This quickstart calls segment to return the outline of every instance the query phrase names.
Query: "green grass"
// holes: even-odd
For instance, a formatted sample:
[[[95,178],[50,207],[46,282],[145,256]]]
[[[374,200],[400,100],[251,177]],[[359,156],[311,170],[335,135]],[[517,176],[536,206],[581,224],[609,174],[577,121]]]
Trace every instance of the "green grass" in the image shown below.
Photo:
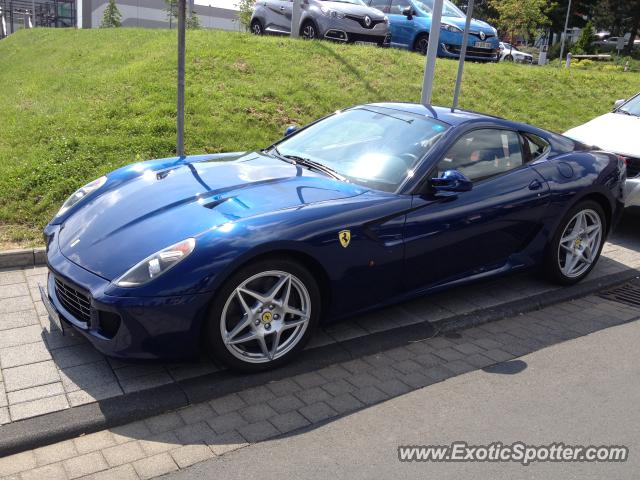
[[[68,194],[86,182],[129,162],[175,154],[175,115],[176,31],[120,29],[78,31],[37,29],[19,32],[0,42],[0,247],[39,244],[42,228]],[[424,58],[414,53],[320,42],[308,42],[272,37],[258,38],[245,34],[204,31],[187,32],[186,147],[188,153],[217,152],[260,148],[279,138],[288,123],[302,124],[339,108],[363,102],[391,100],[419,102]],[[508,64],[467,64],[460,106],[530,123],[559,132],[609,110],[614,100],[635,94],[640,83],[640,74],[536,67]],[[442,105],[450,104],[457,62],[439,60],[433,102]]]

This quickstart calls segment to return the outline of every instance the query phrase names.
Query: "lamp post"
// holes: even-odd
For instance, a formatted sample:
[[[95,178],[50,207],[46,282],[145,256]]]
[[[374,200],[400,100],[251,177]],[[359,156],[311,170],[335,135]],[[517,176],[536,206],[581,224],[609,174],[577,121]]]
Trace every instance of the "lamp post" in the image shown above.
[[[421,101],[422,105],[430,105],[431,103],[436,60],[439,43],[439,39],[441,24],[441,20],[443,4],[443,0],[434,0],[434,4],[432,14],[432,19],[425,63]]]
[[[564,55],[565,41],[567,34],[568,25],[570,16],[571,6],[572,1],[570,0],[569,0],[565,22],[563,34],[561,39],[560,60],[561,63]]]
[[[461,50],[460,52],[457,76],[456,81],[452,106],[452,111],[456,109],[458,105],[458,103],[465,60],[471,20],[472,19],[474,4],[474,0],[469,0],[467,10],[467,12]]]
[[[186,24],[185,20],[186,14],[186,0],[178,0],[178,66],[177,89],[177,143],[176,152],[178,157],[184,157],[184,100],[185,78],[185,36]]]

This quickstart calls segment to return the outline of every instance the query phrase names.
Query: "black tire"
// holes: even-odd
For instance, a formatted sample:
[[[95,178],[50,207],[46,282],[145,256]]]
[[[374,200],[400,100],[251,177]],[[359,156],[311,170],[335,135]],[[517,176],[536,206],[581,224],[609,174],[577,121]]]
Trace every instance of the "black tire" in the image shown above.
[[[413,46],[413,50],[422,54],[422,55],[426,55],[427,53],[427,49],[428,45],[429,35],[425,33],[419,34],[415,41]]]
[[[512,61],[514,61],[514,57],[510,54],[509,54],[505,56],[504,61],[514,62]]]
[[[272,257],[249,263],[231,275],[218,291],[208,311],[205,328],[205,346],[207,353],[215,359],[223,363],[233,370],[250,373],[276,368],[292,360],[305,346],[313,334],[319,322],[321,314],[321,296],[319,287],[312,274],[301,264],[293,260],[283,257]],[[230,351],[225,344],[221,330],[222,316],[227,301],[233,296],[236,288],[248,279],[265,272],[280,271],[292,275],[304,285],[309,296],[310,317],[307,323],[306,330],[300,334],[294,346],[280,357],[260,363],[254,363],[240,359]]]
[[[570,209],[559,224],[545,255],[544,265],[544,272],[547,278],[555,283],[562,285],[571,285],[577,283],[586,277],[595,266],[598,260],[605,241],[608,230],[607,219],[602,207],[597,202],[590,200],[586,200],[578,203]],[[599,217],[601,228],[601,232],[595,256],[588,267],[578,275],[574,276],[567,276],[562,270],[560,250],[560,240],[574,218],[579,212],[594,212]]]
[[[251,32],[256,35],[263,35],[264,33],[264,29],[262,24],[260,20],[256,18],[251,21]]]
[[[299,33],[300,37],[306,40],[315,40],[319,38],[318,36],[319,34],[318,29],[316,25],[313,21],[309,20],[305,20],[300,29]]]

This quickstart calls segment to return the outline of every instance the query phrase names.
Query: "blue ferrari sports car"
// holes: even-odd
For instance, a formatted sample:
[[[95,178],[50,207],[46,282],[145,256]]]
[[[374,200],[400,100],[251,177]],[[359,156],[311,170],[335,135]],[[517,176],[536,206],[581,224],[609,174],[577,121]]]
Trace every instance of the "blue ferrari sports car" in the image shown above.
[[[584,278],[596,264],[605,239],[622,210],[625,162],[619,157],[534,127],[468,111],[395,103],[359,105],[341,110],[298,130],[290,126],[283,139],[260,151],[151,160],[123,167],[82,187],[67,200],[45,230],[49,272],[47,289],[41,288],[43,301],[55,324],[81,332],[101,352],[119,358],[159,358],[193,356],[200,348],[234,369],[252,372],[280,365],[301,350],[319,322],[333,320],[451,286],[530,268],[540,268],[554,281],[569,285]]]

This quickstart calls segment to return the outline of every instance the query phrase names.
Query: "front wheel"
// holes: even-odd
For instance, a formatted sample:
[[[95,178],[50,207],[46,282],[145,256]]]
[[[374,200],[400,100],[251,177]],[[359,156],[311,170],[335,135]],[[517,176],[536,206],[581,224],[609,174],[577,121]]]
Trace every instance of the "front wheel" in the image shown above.
[[[312,21],[307,20],[303,24],[301,28],[300,34],[303,39],[309,40],[313,40],[318,38],[318,31],[315,25]]]
[[[426,55],[427,53],[429,38],[427,34],[422,34],[417,37],[417,38],[414,43],[414,51],[416,51],[422,54],[422,55]]]
[[[545,265],[548,276],[557,283],[569,285],[579,282],[593,269],[600,255],[604,242],[607,229],[605,216],[602,207],[594,201],[583,201],[572,208],[564,218],[554,236],[546,257]]]
[[[286,363],[301,351],[313,333],[320,317],[320,293],[316,281],[306,268],[296,262],[283,258],[264,260],[247,265],[231,276],[220,290],[210,309],[206,337],[210,354],[233,369],[248,372],[263,371]]]

